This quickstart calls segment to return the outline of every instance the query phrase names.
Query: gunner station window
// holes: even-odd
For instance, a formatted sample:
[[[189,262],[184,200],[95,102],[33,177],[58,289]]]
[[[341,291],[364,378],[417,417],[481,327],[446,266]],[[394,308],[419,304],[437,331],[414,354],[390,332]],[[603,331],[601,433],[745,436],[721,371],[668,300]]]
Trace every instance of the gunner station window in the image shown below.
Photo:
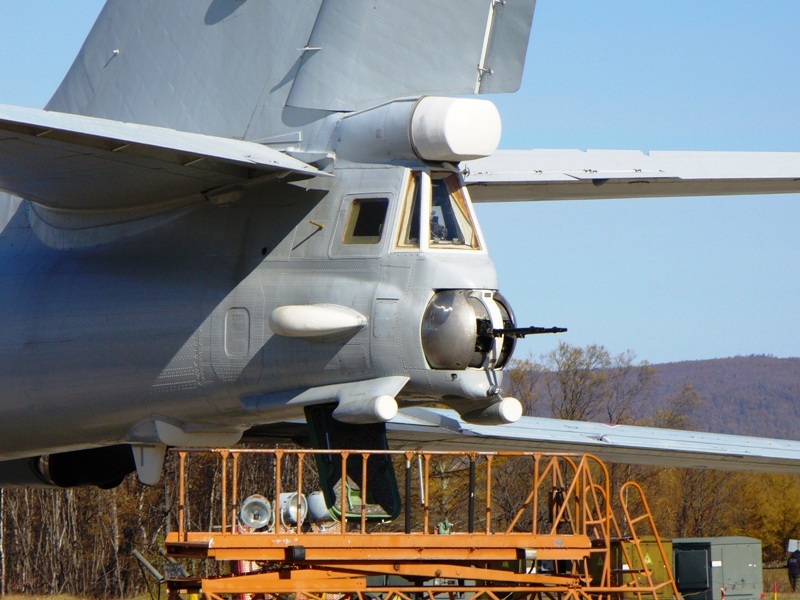
[[[420,230],[421,191],[422,185],[420,173],[416,172],[411,174],[406,194],[405,208],[401,225],[400,239],[398,241],[398,246],[402,248],[420,248]]]
[[[411,172],[404,198],[402,218],[397,239],[397,247],[403,249],[417,249],[422,248],[439,249],[478,250],[481,246],[463,183],[458,174],[450,172]]]
[[[457,248],[480,249],[478,239],[468,207],[466,198],[458,177],[454,174],[442,174],[432,173],[431,178],[432,191],[431,198],[430,225],[430,248]]]
[[[361,198],[353,201],[351,206],[346,228],[344,232],[343,243],[348,244],[376,244],[380,242],[387,214],[389,200],[385,198]]]

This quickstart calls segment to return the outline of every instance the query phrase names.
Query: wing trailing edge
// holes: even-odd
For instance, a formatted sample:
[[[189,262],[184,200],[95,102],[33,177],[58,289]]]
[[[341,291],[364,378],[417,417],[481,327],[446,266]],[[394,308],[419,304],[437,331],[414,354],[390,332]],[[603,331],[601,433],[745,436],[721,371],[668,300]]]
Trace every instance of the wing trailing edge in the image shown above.
[[[618,463],[738,471],[789,473],[800,473],[800,445],[798,441],[621,425],[611,425],[533,417],[523,417],[515,423],[501,426],[482,426],[465,422],[453,411],[414,407],[404,409],[386,426],[391,448],[439,450],[515,451],[590,453],[604,460]]]
[[[597,199],[791,193],[800,192],[800,153],[780,152],[653,152],[602,150],[503,150],[487,158],[463,163],[467,171],[466,181],[474,202],[492,202]]]
[[[49,208],[79,210],[104,210],[154,205],[178,198],[244,184],[253,179],[269,175],[302,178],[328,175],[310,165],[257,143],[184,132],[169,129],[41,110],[0,105],[0,190],[22,197]]]

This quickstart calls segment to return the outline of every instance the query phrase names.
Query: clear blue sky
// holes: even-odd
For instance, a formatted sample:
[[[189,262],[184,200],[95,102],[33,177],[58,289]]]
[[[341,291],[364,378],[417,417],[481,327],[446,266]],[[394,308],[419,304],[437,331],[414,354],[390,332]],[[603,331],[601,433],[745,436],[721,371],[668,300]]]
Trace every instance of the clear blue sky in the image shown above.
[[[577,345],[602,344],[614,353],[632,349],[640,359],[658,362],[764,353],[779,356],[800,356],[800,195],[516,204],[481,206],[478,213],[499,272],[502,291],[515,307],[520,324],[569,326],[570,331],[559,338]],[[522,88],[518,94],[494,97],[503,118],[505,148],[606,148],[652,150],[800,150],[800,4],[797,0],[743,1],[651,0],[539,0]],[[28,0],[0,3],[0,103],[43,107],[69,66],[103,1]],[[522,343],[518,356],[548,352],[558,339],[539,336]]]

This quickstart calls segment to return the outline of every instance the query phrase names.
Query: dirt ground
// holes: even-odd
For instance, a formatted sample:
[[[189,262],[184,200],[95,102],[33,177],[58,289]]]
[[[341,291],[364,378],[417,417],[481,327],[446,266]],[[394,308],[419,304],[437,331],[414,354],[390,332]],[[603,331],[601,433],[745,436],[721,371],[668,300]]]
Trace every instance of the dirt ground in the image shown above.
[[[787,572],[786,568],[778,568],[776,569],[764,568],[763,573],[765,600],[773,600],[774,592],[774,585],[776,581],[778,583],[778,600],[800,600],[800,583],[798,583],[797,592],[792,592],[789,584]]]

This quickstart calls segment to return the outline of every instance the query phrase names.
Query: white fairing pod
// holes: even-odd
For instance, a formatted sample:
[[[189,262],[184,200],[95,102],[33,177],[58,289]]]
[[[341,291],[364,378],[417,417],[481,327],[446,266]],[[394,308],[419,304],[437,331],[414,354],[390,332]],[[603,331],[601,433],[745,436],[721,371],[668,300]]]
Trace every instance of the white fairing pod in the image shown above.
[[[342,400],[333,412],[333,418],[343,422],[353,424],[362,424],[388,422],[396,416],[398,411],[398,404],[394,397],[387,395],[381,395],[374,398],[361,398]]]
[[[356,331],[366,326],[368,321],[366,317],[353,309],[338,305],[326,304],[316,305],[292,305],[276,308],[269,317],[269,326],[274,333],[284,336],[306,338],[331,336]]]
[[[495,152],[499,146],[502,129],[500,115],[494,104],[485,100],[439,97],[427,97],[420,100],[413,113],[411,123],[411,137],[414,150],[419,157],[425,160],[455,162],[489,156]]]
[[[422,160],[436,162],[457,162],[490,156],[498,148],[502,128],[499,113],[491,101],[467,98],[425,97],[418,100],[401,100],[347,116],[340,122],[336,151],[338,157],[355,162],[383,163],[408,160]]]
[[[520,419],[523,413],[523,408],[521,404],[517,399],[510,397],[505,397],[483,409],[462,415],[465,421],[481,425],[498,425],[514,423]]]

